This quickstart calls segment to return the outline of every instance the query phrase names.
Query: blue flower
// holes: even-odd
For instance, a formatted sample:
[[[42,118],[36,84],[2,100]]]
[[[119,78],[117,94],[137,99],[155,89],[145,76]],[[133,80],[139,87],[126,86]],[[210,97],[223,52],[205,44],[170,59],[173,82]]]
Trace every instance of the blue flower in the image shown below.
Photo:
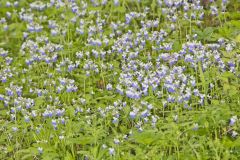
[[[194,123],[193,128],[194,131],[196,131],[200,128],[199,127],[198,123]]]
[[[43,148],[42,147],[38,147],[38,153],[41,154],[43,153]]]
[[[110,155],[114,155],[115,153],[115,149],[113,148],[109,148],[109,153]]]
[[[141,118],[145,118],[145,117],[149,116],[149,111],[148,110],[144,110],[146,111],[141,112]]]
[[[119,120],[117,119],[119,118],[113,117],[112,123],[116,124],[116,122],[117,124]]]
[[[231,118],[230,119],[229,125],[232,126],[234,125],[237,120],[237,116],[234,116]]]
[[[131,119],[135,119],[135,118],[137,114],[136,112],[131,111],[130,114],[129,114]]]

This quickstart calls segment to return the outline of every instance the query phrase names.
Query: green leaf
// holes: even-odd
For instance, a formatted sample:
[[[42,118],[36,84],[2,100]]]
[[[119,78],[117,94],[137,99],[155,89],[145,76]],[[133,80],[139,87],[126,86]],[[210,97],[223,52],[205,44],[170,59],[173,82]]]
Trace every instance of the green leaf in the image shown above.
[[[208,36],[214,32],[214,29],[212,27],[208,27],[204,29],[203,34],[206,36]]]
[[[53,160],[60,159],[58,158],[59,156],[57,153],[53,152],[46,152],[44,153],[43,151],[42,159],[45,160]]]
[[[156,6],[156,2],[157,1],[153,0],[151,4],[151,9],[154,10],[155,10]]]
[[[8,146],[7,149],[8,152],[12,152],[14,150],[14,146]]]
[[[227,92],[229,92],[227,91],[231,88],[229,84],[228,83],[224,83],[223,88],[224,91]]]
[[[175,41],[173,44],[173,50],[175,51],[179,51],[181,48],[182,47],[179,41]]]
[[[121,6],[114,8],[113,12],[125,13],[126,11],[125,7]]]
[[[82,144],[80,145],[93,144],[94,142],[94,137],[83,136],[81,137],[74,138],[70,138],[67,140],[67,144]]]
[[[74,160],[73,156],[72,155],[72,154],[67,151],[66,156],[65,155],[64,160]]]
[[[35,99],[35,106],[38,107],[44,104],[45,100],[44,97],[38,97],[36,98]]]
[[[235,78],[235,75],[231,72],[224,72],[221,76],[225,78]]]
[[[141,144],[148,145],[154,142],[158,137],[158,134],[157,136],[156,131],[152,130],[148,130],[141,133],[137,132],[136,131],[133,135],[133,138],[136,142]]]
[[[19,150],[16,152],[17,154],[24,153],[29,153],[31,151],[28,149],[23,149]]]
[[[96,98],[96,100],[109,100],[114,98],[116,96],[114,95],[110,96],[106,95],[107,96],[101,97]]]
[[[234,96],[235,95],[239,92],[235,86],[230,86],[229,94],[230,96]]]
[[[29,160],[33,159],[33,155],[31,154],[27,154],[22,157],[20,158],[23,160]]]
[[[240,34],[239,34],[235,37],[235,41],[238,43],[240,43]]]
[[[219,100],[211,100],[212,104],[215,105],[219,105],[220,104]]]

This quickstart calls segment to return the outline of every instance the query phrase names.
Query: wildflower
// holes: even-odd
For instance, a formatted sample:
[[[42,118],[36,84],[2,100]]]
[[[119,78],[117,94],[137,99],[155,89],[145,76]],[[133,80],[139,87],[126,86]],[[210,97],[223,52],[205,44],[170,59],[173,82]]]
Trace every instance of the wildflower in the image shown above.
[[[238,134],[236,131],[232,131],[231,135],[234,139],[235,138],[239,135]]]
[[[42,147],[38,147],[38,153],[41,154],[43,153],[43,148]]]
[[[11,2],[7,1],[6,3],[6,7],[10,7],[12,5]]]
[[[107,147],[106,143],[105,145],[104,143],[102,146],[103,149],[106,149]]]
[[[64,139],[64,136],[59,136],[59,139],[62,140]]]
[[[174,115],[173,118],[173,119],[176,123],[178,120],[178,115]]]
[[[3,101],[4,99],[4,95],[0,94],[0,101]]]
[[[199,129],[199,127],[198,123],[194,123],[193,128],[194,132],[195,131]]]
[[[216,6],[210,6],[211,14],[215,16],[219,15],[218,14],[218,10]]]
[[[14,7],[18,7],[19,6],[19,2],[17,1],[14,2]]]
[[[130,114],[129,114],[131,119],[134,119],[136,116],[136,112],[131,111]]]
[[[138,132],[143,132],[143,131],[142,127],[139,127],[138,130]]]
[[[54,119],[52,119],[52,124],[54,128],[57,128],[57,121]]]
[[[29,116],[25,116],[24,118],[26,123],[27,121],[27,123],[31,121],[30,120]]]
[[[116,144],[120,144],[120,140],[115,138],[114,139],[114,143]]]
[[[4,31],[6,31],[10,28],[9,27],[8,25],[4,25],[3,27]]]
[[[116,124],[116,122],[117,124],[119,120],[117,119],[119,118],[113,117],[112,123]]]
[[[144,110],[146,111],[141,112],[141,117],[144,118],[148,116],[149,115],[149,111],[148,110]]]
[[[110,91],[111,89],[112,91],[112,86],[109,82],[109,84],[107,84],[106,89]]]
[[[18,130],[18,128],[16,127],[12,127],[13,132],[17,132]]]
[[[234,116],[230,118],[230,120],[229,125],[232,126],[234,125],[237,120],[237,116]]]
[[[109,148],[109,154],[111,155],[115,155],[115,149],[113,148]]]

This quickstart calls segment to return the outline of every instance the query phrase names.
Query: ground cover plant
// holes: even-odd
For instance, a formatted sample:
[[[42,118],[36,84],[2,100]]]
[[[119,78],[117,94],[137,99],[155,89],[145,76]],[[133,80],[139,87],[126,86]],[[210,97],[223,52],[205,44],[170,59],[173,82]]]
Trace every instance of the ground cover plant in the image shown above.
[[[224,159],[240,159],[240,130],[239,126],[240,104],[240,0],[48,0],[41,0],[37,1],[29,0],[0,0],[0,159],[19,159],[71,160],[76,159],[92,160],[119,159],[124,160],[145,159],[149,160],[166,159]]]

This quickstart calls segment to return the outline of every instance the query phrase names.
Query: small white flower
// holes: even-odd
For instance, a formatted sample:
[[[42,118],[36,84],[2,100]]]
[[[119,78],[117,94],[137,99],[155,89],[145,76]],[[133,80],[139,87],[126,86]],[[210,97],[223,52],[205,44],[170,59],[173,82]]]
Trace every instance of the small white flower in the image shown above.
[[[104,143],[102,146],[103,149],[106,149],[107,147],[106,143],[105,145]]]
[[[233,131],[231,136],[234,138],[238,136],[238,133],[235,131]]]
[[[64,139],[64,136],[59,136],[59,139],[62,140]]]
[[[174,115],[173,118],[173,119],[176,123],[178,120],[178,115]]]

